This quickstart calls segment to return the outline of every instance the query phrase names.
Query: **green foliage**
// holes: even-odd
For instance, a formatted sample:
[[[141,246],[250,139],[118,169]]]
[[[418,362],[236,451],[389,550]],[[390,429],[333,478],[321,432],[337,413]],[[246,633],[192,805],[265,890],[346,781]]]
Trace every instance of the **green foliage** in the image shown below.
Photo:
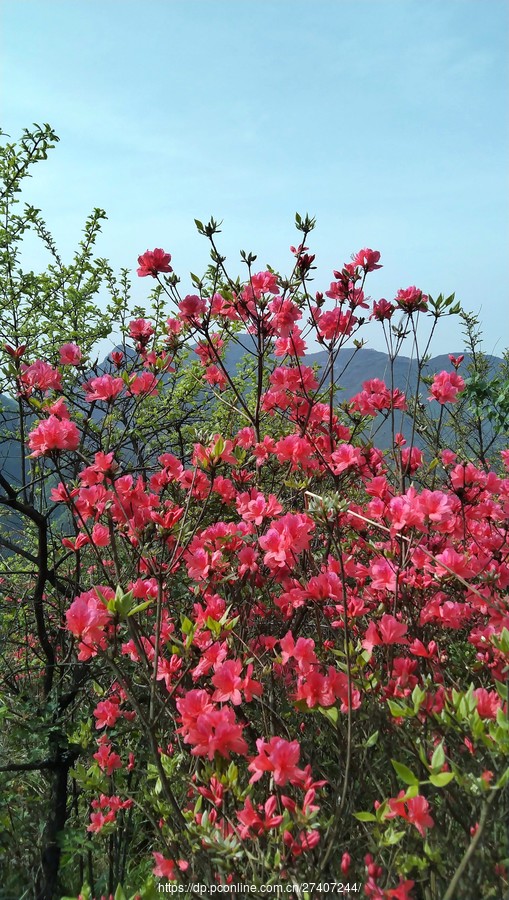
[[[61,627],[70,600],[81,588],[81,566],[60,541],[72,526],[69,517],[51,500],[50,493],[59,481],[76,478],[77,467],[55,466],[55,460],[26,458],[27,435],[44,402],[34,394],[23,399],[13,396],[23,362],[44,359],[58,365],[58,350],[63,343],[78,342],[83,353],[82,365],[60,369],[66,400],[82,432],[81,459],[92,458],[97,449],[113,446],[145,473],[163,451],[185,456],[194,432],[208,422],[209,402],[196,403],[200,390],[195,367],[186,364],[182,353],[175,371],[159,374],[164,390],[155,398],[129,398],[122,407],[100,413],[82,402],[82,383],[101,372],[94,357],[98,342],[117,334],[128,359],[128,379],[140,371],[140,362],[126,346],[127,321],[142,311],[131,309],[131,284],[127,269],[116,276],[105,259],[95,257],[95,245],[106,216],[100,208],[93,211],[85,224],[82,240],[69,263],[64,263],[41,212],[18,198],[35,165],[45,159],[58,140],[50,126],[35,127],[16,142],[0,146],[0,454],[13,462],[0,472],[0,691],[2,726],[0,738],[0,791],[2,798],[0,857],[9,861],[8,872],[0,864],[4,896],[50,896],[52,889],[41,861],[61,841],[61,884],[77,894],[90,861],[90,836],[83,838],[82,828],[75,827],[75,817],[82,815],[80,792],[102,782],[98,771],[85,773],[75,759],[90,743],[93,729],[92,708],[84,698],[95,667],[69,661],[70,644]],[[30,234],[38,240],[50,259],[43,272],[23,269],[23,240]],[[154,347],[158,351],[165,336],[166,296],[158,286],[151,294],[150,308],[155,324]],[[127,845],[137,859],[137,836],[130,824],[117,847],[117,860],[126,859]],[[56,809],[63,804],[69,826],[62,837]],[[105,870],[92,872],[94,881],[115,877],[106,864]],[[140,878],[136,864],[133,884],[140,885],[150,874],[146,866]],[[134,604],[126,612],[134,618],[146,604]],[[125,613],[126,597],[119,597],[119,615]],[[154,896],[153,882],[150,878],[144,896]],[[117,558],[120,578],[124,559],[120,547]],[[58,796],[58,777],[65,790]],[[103,571],[103,580],[109,584],[110,574]]]
[[[18,341],[17,347],[24,343],[35,357],[50,355],[54,349],[66,342],[79,339],[86,355],[99,340],[108,337],[122,301],[118,290],[105,311],[101,310],[95,299],[104,284],[112,286],[115,280],[106,260],[93,257],[94,246],[106,216],[103,210],[95,209],[87,220],[82,238],[70,264],[64,264],[56,247],[50,231],[39,210],[25,203],[21,211],[15,211],[24,180],[30,177],[32,166],[44,159],[59,139],[48,125],[30,132],[25,130],[19,144],[5,144],[0,147],[0,179],[3,185],[0,195],[0,292],[0,341],[6,342]],[[23,240],[29,232],[36,236],[49,255],[50,262],[45,272],[24,271],[20,262]],[[0,382],[0,393],[5,389],[5,383]]]

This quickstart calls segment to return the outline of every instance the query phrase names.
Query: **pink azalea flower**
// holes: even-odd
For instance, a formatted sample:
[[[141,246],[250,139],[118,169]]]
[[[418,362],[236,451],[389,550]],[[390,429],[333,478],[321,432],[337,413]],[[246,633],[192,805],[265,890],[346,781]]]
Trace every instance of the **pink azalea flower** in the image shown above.
[[[304,852],[311,850],[320,842],[320,833],[315,829],[310,831],[301,831],[298,836],[299,837],[294,838],[290,831],[286,830],[283,837],[284,842],[293,856],[298,857]]]
[[[345,443],[340,445],[331,455],[331,461],[333,464],[331,468],[334,474],[340,474],[350,468],[357,467],[362,464],[362,458],[360,449],[349,444]]]
[[[290,630],[284,637],[280,640],[281,653],[283,665],[293,658],[298,664],[299,671],[304,674],[308,673],[313,666],[319,664],[314,650],[315,644],[314,639],[299,637],[296,643]]]
[[[60,365],[66,365],[75,366],[79,365],[82,359],[82,353],[79,347],[73,343],[63,344],[59,351]]]
[[[203,376],[204,380],[213,387],[216,386],[222,391],[227,385],[227,378],[224,372],[220,368],[215,365],[209,365],[207,368]]]
[[[288,356],[293,357],[300,357],[305,354],[307,347],[306,342],[302,339],[300,330],[296,325],[287,337],[279,337],[274,346],[274,352],[275,356],[280,357]]]
[[[260,547],[265,551],[264,562],[271,570],[292,565],[297,555],[309,547],[311,533],[315,526],[312,520],[305,514],[293,514],[289,513],[274,522],[265,535],[259,538]]]
[[[365,247],[356,254],[351,257],[354,265],[364,268],[367,273],[378,269],[382,267],[379,263],[379,260],[381,255],[379,251],[374,251]]]
[[[124,382],[122,378],[115,378],[108,374],[92,378],[89,382],[85,383],[84,388],[88,402],[98,401],[109,402],[114,399],[120,394],[124,387]]]
[[[378,590],[395,591],[397,582],[396,577],[396,573],[390,562],[384,557],[373,562],[370,567],[371,581],[372,588]]]
[[[268,308],[272,314],[272,324],[274,332],[278,334],[280,338],[287,338],[297,330],[294,327],[296,322],[300,320],[302,316],[302,312],[295,303],[288,299],[282,299],[278,297],[268,304]]]
[[[97,647],[105,648],[106,644],[105,628],[111,620],[111,614],[93,589],[77,596],[66,613],[67,629],[77,637],[81,639],[79,659],[85,660],[97,654]],[[109,588],[100,586],[100,590],[103,595],[111,597],[114,593]]]
[[[179,310],[182,318],[187,321],[194,322],[200,320],[206,310],[206,301],[197,295],[187,295],[178,305]]]
[[[382,643],[386,645],[393,644],[407,644],[408,640],[405,636],[408,630],[407,625],[399,621],[393,616],[389,614],[384,614],[378,623]]]
[[[265,293],[279,294],[279,287],[277,283],[277,279],[275,275],[268,271],[252,274],[249,284],[244,288],[243,294],[247,300],[254,298],[259,299]]]
[[[96,833],[100,832],[107,823],[115,821],[115,812],[112,810],[105,815],[102,811],[91,813],[90,818],[90,823],[87,828],[87,832]]]
[[[109,743],[101,738],[99,749],[92,757],[97,761],[100,768],[103,771],[109,776],[111,776],[115,770],[122,767],[121,757],[113,751]]]
[[[151,323],[141,317],[140,319],[132,320],[129,324],[129,333],[132,339],[142,345],[146,345],[154,333],[154,328]]]
[[[241,660],[236,660],[227,660],[217,669],[212,679],[212,683],[216,689],[213,695],[212,699],[217,702],[225,702],[230,701],[235,705],[239,705],[242,701],[242,696],[240,690],[242,683],[240,675],[242,668]]]
[[[226,759],[230,759],[230,754],[233,752],[243,756],[247,753],[248,747],[246,742],[242,736],[244,726],[237,723],[232,709],[227,706],[220,709],[214,709],[205,712],[198,716],[195,721],[184,734],[184,741],[194,746],[190,753],[199,756],[206,756],[210,761],[214,759],[216,752]]]
[[[385,897],[391,900],[412,900],[411,891],[415,884],[414,880],[406,880],[400,883],[396,888],[390,889],[385,891]]]
[[[135,376],[128,386],[128,392],[135,396],[145,395],[150,396],[156,395],[158,392],[158,379],[152,372],[144,372],[138,376]]]
[[[431,396],[429,398],[430,400],[435,399],[441,404],[450,403],[455,403],[457,396],[465,387],[465,383],[462,377],[455,372],[449,372],[443,371],[435,375],[433,382],[430,389]]]
[[[486,689],[481,687],[474,690],[473,694],[477,702],[477,711],[482,718],[495,719],[498,711],[502,706],[502,702],[500,697],[496,691],[489,691]]]
[[[243,809],[237,813],[237,818],[241,826],[239,830],[240,836],[244,840],[254,834],[258,836],[262,835],[264,831],[264,827],[262,819],[253,806],[249,796],[245,799]]]
[[[248,769],[254,773],[251,777],[250,783],[256,782],[263,776],[264,772],[270,772],[276,785],[283,786],[289,782],[297,785],[302,784],[305,779],[305,772],[297,767],[300,755],[300,747],[298,741],[289,742],[279,737],[272,737],[268,743],[261,739],[256,740],[258,755],[251,760]]]
[[[423,796],[419,795],[415,797],[411,798],[406,801],[407,813],[406,819],[417,828],[422,837],[425,837],[426,831],[434,826],[434,821],[429,813],[429,803]]]
[[[350,335],[354,327],[357,322],[357,318],[349,311],[345,313],[341,311],[340,306],[335,309],[324,312],[320,317],[318,323],[318,332],[321,337],[326,340],[334,340],[340,335]]]
[[[374,301],[373,306],[373,311],[369,319],[375,319],[379,321],[389,320],[392,316],[395,309],[394,305],[384,298],[382,298],[378,301]]]
[[[397,306],[401,309],[410,314],[419,311],[426,311],[427,309],[428,296],[423,294],[422,291],[414,286],[412,286],[406,289],[400,289],[397,293],[395,300]]]
[[[119,702],[111,700],[106,700],[98,703],[93,713],[93,714],[96,719],[96,729],[101,729],[105,727],[113,727],[120,715]]]
[[[97,523],[93,526],[92,533],[92,543],[97,547],[104,547],[109,545],[110,541],[110,534],[109,529],[105,526]]]
[[[80,442],[80,433],[75,423],[69,420],[61,419],[54,415],[50,415],[48,419],[40,421],[33,431],[30,434],[28,440],[29,446],[32,451],[31,456],[35,457],[48,454],[56,450],[76,450]]]
[[[51,390],[61,390],[61,376],[59,371],[51,366],[46,362],[41,360],[37,360],[30,365],[22,364],[22,373],[20,379],[22,386],[26,389],[26,393],[30,394],[35,389],[44,392]]]
[[[405,795],[405,791],[400,791],[397,798],[393,798],[389,800],[389,811],[385,815],[386,818],[393,818],[399,816],[415,826],[423,838],[425,836],[427,829],[434,826],[434,821],[429,813],[429,804],[425,797],[420,795],[404,800]]]
[[[147,250],[146,252],[138,257],[139,268],[137,270],[138,276],[143,277],[150,275],[156,278],[158,273],[162,273],[173,272],[172,268],[169,264],[172,256],[158,247],[152,251]]]
[[[153,870],[153,874],[159,877],[171,880],[175,880],[178,874],[177,867],[182,872],[186,872],[190,865],[184,860],[177,860],[177,863],[172,859],[165,858],[160,852],[152,852],[156,864]]]

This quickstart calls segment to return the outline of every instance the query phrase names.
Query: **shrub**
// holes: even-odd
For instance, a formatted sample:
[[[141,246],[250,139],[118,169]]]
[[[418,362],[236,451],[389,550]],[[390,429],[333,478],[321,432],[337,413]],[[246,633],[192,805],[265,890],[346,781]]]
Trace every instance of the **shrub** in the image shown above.
[[[22,329],[4,330],[7,388],[17,405],[18,436],[30,453],[18,485],[0,475],[1,504],[30,526],[14,540],[3,536],[4,640],[2,776],[7,791],[24,799],[13,821],[4,814],[4,847],[14,860],[13,893],[28,866],[36,897],[127,892],[153,898],[162,879],[182,885],[293,885],[296,897],[351,890],[373,898],[499,897],[506,883],[505,791],[509,746],[507,714],[509,450],[491,459],[443,442],[445,416],[454,417],[467,387],[456,358],[426,386],[426,361],[432,335],[441,317],[460,312],[454,297],[433,299],[415,286],[399,290],[393,302],[371,300],[365,292],[367,277],[380,268],[380,253],[364,248],[337,270],[327,291],[311,291],[314,255],[306,247],[314,222],[297,216],[300,239],[290,276],[255,268],[256,257],[243,252],[246,278],[231,279],[216,244],[218,223],[196,224],[210,242],[212,265],[202,279],[193,276],[195,294],[182,295],[169,253],[160,248],[140,255],[138,276],[154,279],[148,314],[137,308],[129,318],[127,274],[121,292],[106,262],[96,263],[110,290],[123,341],[103,365],[93,364],[91,334],[81,341],[90,309],[79,326],[34,339],[28,312]],[[353,398],[342,402],[340,350],[359,351],[366,328],[385,330],[390,363],[388,383],[368,378]],[[418,364],[414,397],[395,385],[394,364],[408,339]],[[437,413],[433,441],[417,445],[419,412],[428,395]],[[391,446],[378,449],[372,435],[382,418],[391,423]],[[320,367],[306,364],[306,344],[313,337],[324,350]],[[24,156],[53,135],[25,137]],[[237,347],[243,360],[237,371],[227,360]],[[420,350],[421,326],[431,325]],[[19,841],[25,828],[33,846]]]

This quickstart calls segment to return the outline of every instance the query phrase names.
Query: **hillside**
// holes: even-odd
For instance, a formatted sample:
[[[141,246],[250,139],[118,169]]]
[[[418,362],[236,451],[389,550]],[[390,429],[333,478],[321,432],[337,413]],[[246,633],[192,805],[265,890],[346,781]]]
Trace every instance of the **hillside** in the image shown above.
[[[356,351],[350,348],[340,351],[335,369],[335,379],[342,389],[342,401],[349,399],[362,389],[363,382],[369,379],[378,378],[390,384],[390,362],[387,354],[376,350],[364,348]],[[13,439],[18,423],[17,404],[10,398],[0,394],[0,470],[13,482],[18,482],[21,462],[19,442]],[[393,364],[394,387],[412,395],[415,391],[417,383],[417,366],[415,360],[400,355]],[[391,431],[390,422],[376,421],[373,426],[373,434],[376,430],[376,444],[385,450],[390,445]],[[243,350],[237,345],[233,344],[227,349],[226,364],[229,373],[234,374],[245,357]],[[430,375],[444,369],[450,369],[451,365],[447,355],[440,355],[430,359],[426,367],[426,373]],[[328,363],[326,350],[306,355],[305,362],[307,366],[317,366],[319,371]],[[396,422],[397,429],[408,437],[410,432],[409,425],[400,415]],[[498,357],[486,356],[494,372],[502,362]],[[469,359],[466,355],[462,369],[468,365]],[[438,412],[438,404],[433,404],[430,409]],[[428,393],[425,388],[422,394],[424,401]],[[249,336],[241,336],[244,341],[249,341]],[[101,367],[106,367],[106,359]]]

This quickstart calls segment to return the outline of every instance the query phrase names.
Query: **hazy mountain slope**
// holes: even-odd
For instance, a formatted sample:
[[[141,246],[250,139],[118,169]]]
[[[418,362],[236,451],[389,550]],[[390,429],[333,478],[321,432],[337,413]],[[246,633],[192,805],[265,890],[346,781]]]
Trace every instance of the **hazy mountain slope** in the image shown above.
[[[334,372],[335,381],[342,389],[341,402],[349,399],[361,390],[364,381],[375,378],[383,379],[389,387],[391,383],[391,368],[387,354],[373,349],[363,348],[357,351],[345,349],[339,353]],[[17,405],[11,398],[0,395],[0,470],[15,483],[19,478],[21,455],[19,442],[13,439],[18,424]],[[415,392],[417,381],[417,363],[406,357],[398,357],[393,363],[393,386],[411,395]],[[233,342],[227,350],[225,360],[228,371],[233,375],[245,357],[245,350]],[[373,427],[377,445],[384,449],[389,446],[391,438],[391,423],[378,420]],[[441,355],[430,359],[426,367],[426,373],[430,375],[444,369],[450,370],[451,365],[447,355]],[[317,366],[320,371],[327,365],[327,351],[321,351],[307,355],[304,361],[307,366]],[[408,437],[410,433],[409,421],[403,421],[401,414],[396,413],[396,428]],[[486,356],[495,371],[502,362],[498,357]],[[239,335],[245,345],[249,347],[250,336]],[[466,355],[462,369],[468,364],[469,359]],[[434,403],[431,408],[438,412],[438,404]],[[425,400],[428,391],[424,388],[422,394]],[[190,360],[194,360],[194,354],[190,353]]]

